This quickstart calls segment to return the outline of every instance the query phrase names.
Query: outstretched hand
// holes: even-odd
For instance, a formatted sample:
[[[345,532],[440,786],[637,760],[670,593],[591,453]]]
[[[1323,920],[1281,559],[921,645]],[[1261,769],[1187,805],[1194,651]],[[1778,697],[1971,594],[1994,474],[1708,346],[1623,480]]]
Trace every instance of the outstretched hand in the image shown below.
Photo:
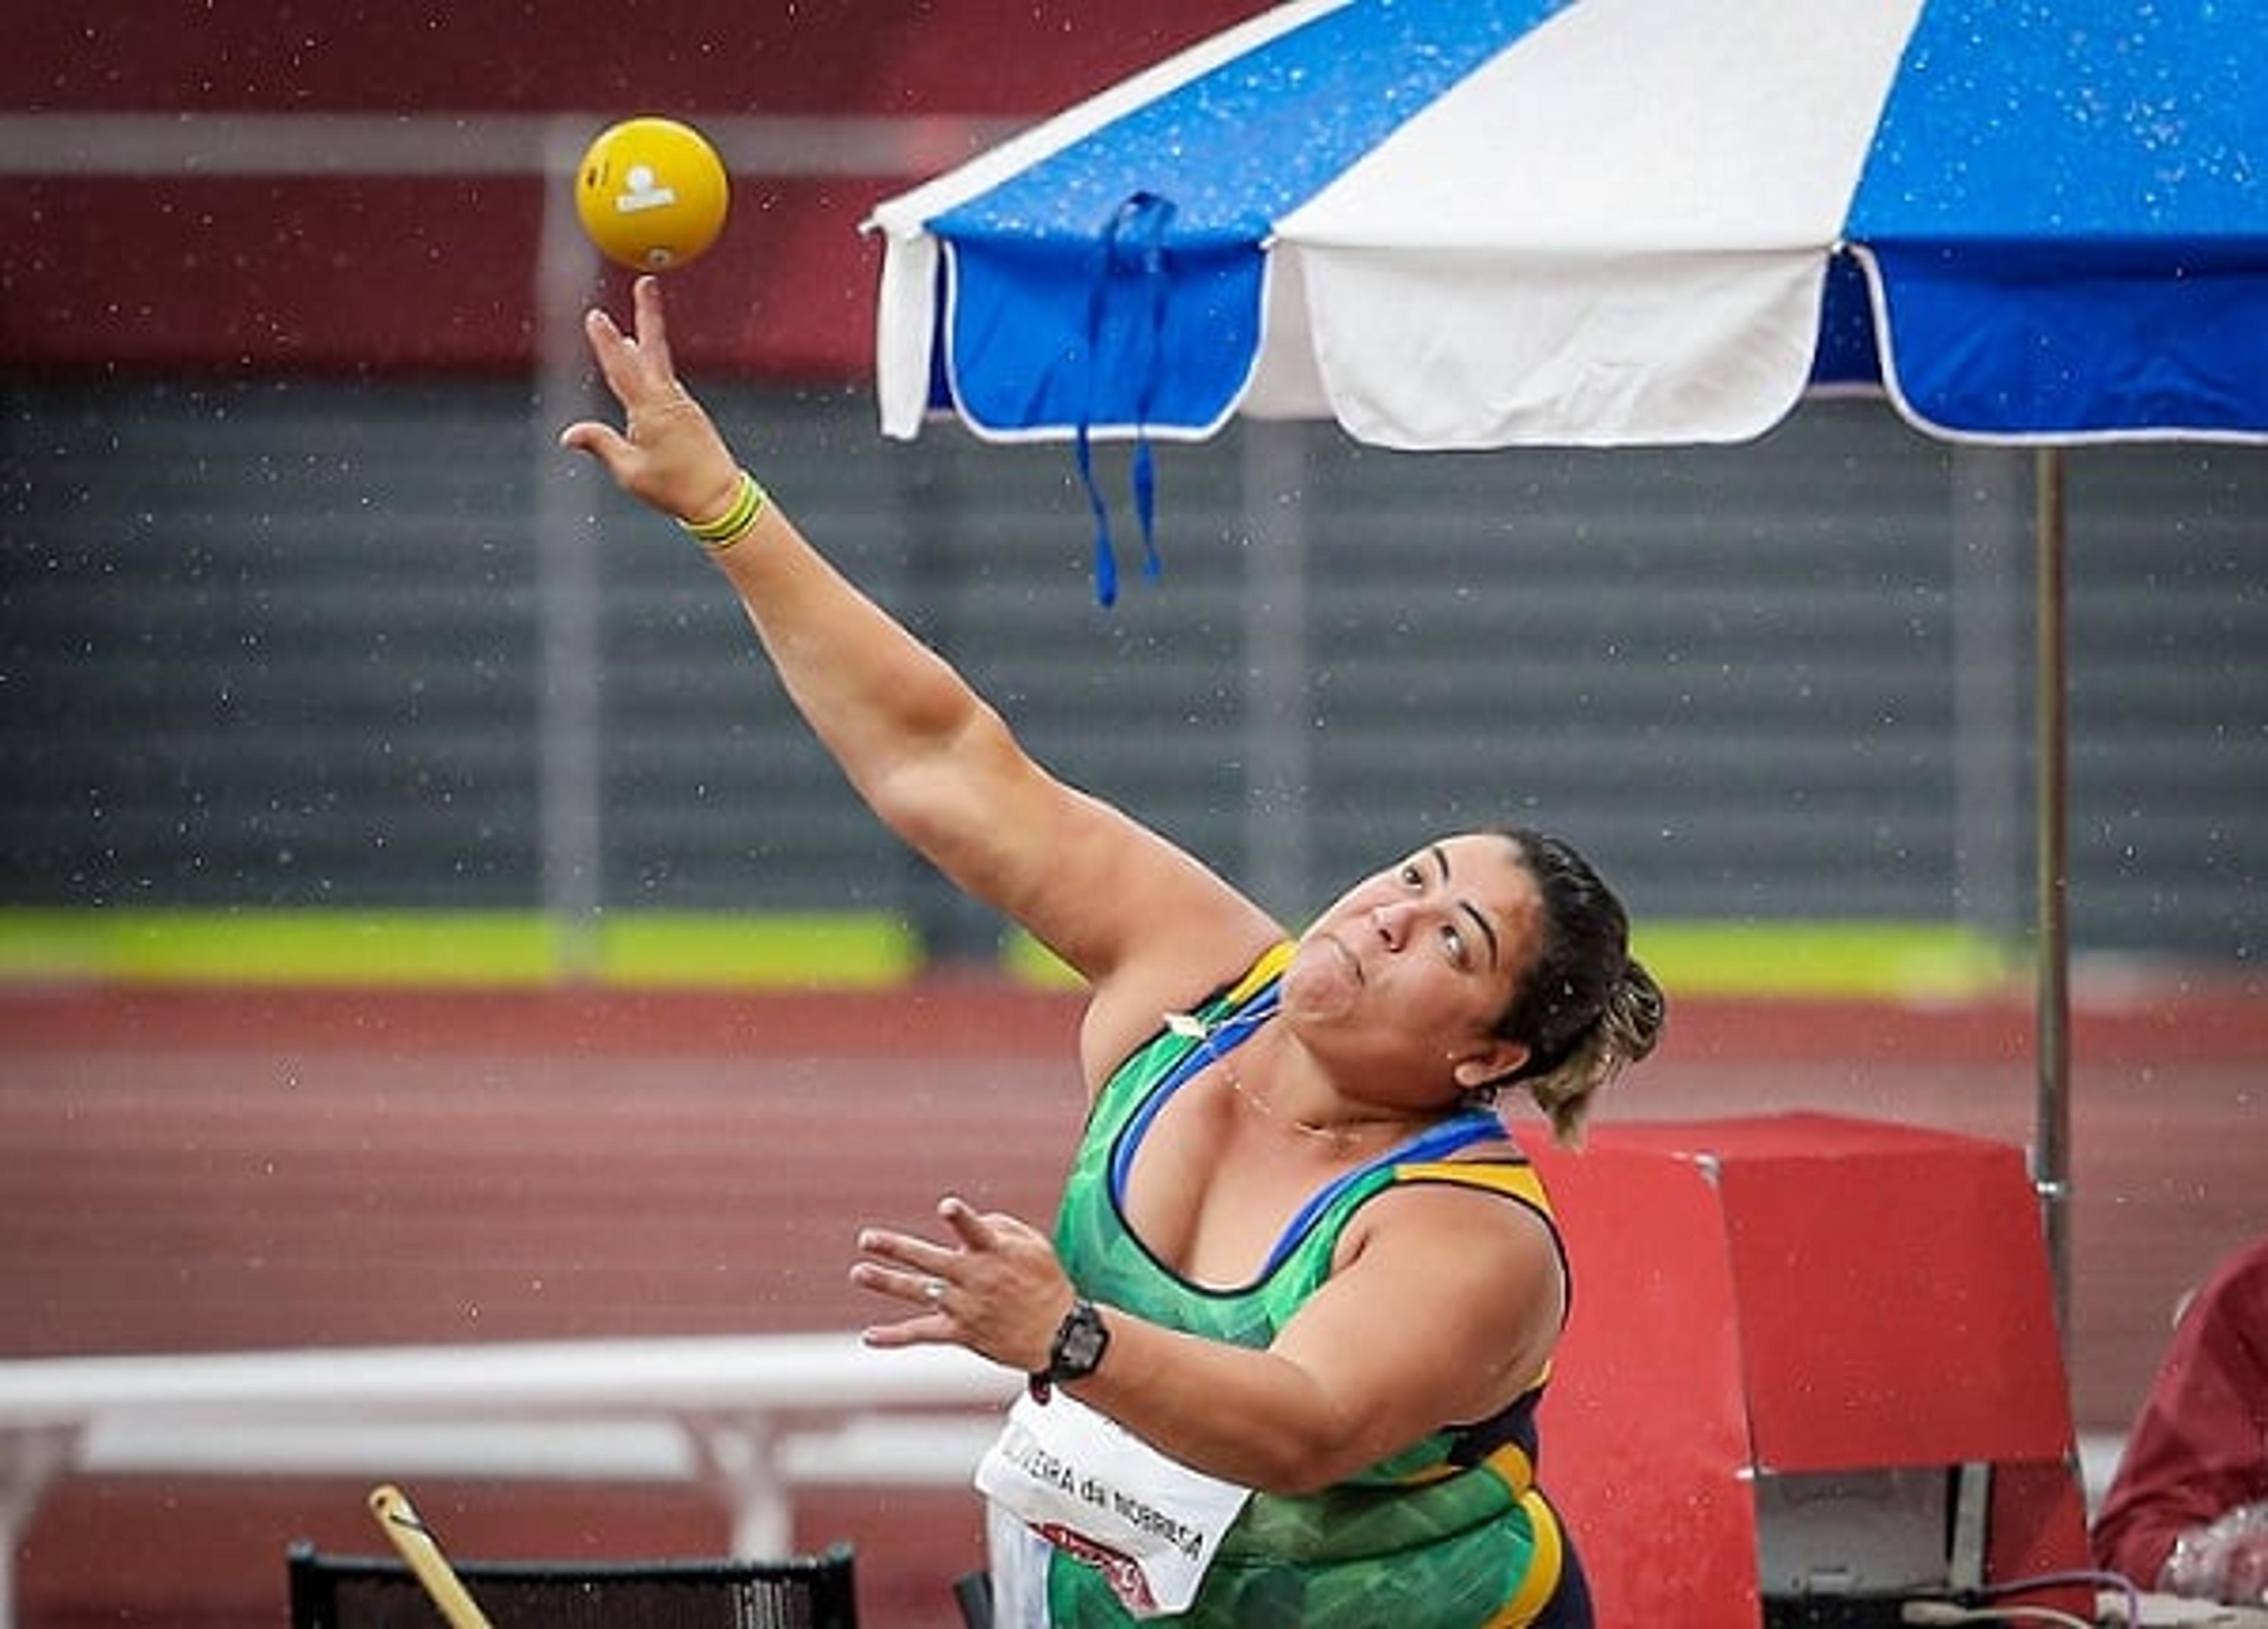
[[[578,421],[560,433],[561,446],[592,455],[623,490],[671,517],[696,521],[713,518],[729,508],[739,490],[740,467],[708,415],[674,375],[659,279],[647,275],[633,284],[634,335],[625,335],[605,311],[594,308],[585,315],[585,337],[604,380],[626,414],[622,431],[596,421]]]
[[[958,1198],[946,1197],[937,1205],[949,1243],[880,1228],[867,1228],[858,1236],[862,1259],[850,1272],[853,1285],[896,1299],[916,1309],[914,1316],[871,1327],[864,1334],[868,1344],[880,1348],[944,1343],[961,1345],[997,1362],[1030,1373],[1047,1367],[1054,1335],[1073,1301],[1073,1289],[1046,1237],[1023,1221],[1002,1213],[978,1213]]]

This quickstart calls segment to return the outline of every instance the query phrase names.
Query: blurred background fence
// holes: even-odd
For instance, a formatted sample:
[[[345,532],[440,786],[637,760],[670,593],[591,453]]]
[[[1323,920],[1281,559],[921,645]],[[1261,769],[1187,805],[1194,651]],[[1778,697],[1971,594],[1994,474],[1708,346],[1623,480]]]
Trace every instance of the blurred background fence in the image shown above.
[[[1590,848],[1646,922],[1931,924],[2007,943],[2029,912],[2029,600],[2021,458],[1933,446],[1871,402],[1815,402],[1758,446],[1663,453],[1389,455],[1313,427],[1264,426],[1161,453],[1163,574],[1103,612],[1093,603],[1085,500],[1062,449],[984,447],[948,429],[909,446],[880,443],[858,387],[701,380],[719,416],[794,512],[861,581],[957,658],[1063,773],[1143,811],[1296,914],[1424,831],[1502,818],[1563,829]],[[909,922],[924,954],[989,955],[991,932],[880,834],[793,719],[712,573],[658,518],[631,512],[549,445],[562,416],[522,378],[66,375],[45,369],[11,378],[0,459],[0,900],[18,908],[489,912],[860,912]],[[2268,874],[2267,457],[2251,449],[2083,450],[2071,458],[2072,903],[2078,950],[2227,962],[2255,955]],[[563,598],[546,564],[548,523],[587,559],[587,587]]]

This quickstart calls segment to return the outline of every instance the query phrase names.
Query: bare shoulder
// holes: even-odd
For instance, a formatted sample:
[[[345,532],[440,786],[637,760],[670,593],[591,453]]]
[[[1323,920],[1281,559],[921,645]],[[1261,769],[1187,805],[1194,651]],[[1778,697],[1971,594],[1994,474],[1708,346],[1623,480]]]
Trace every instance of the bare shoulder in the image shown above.
[[[1559,1338],[1567,1304],[1565,1279],[1550,1227],[1539,1213],[1506,1195],[1447,1181],[1396,1183],[1363,1205],[1343,1235],[1329,1280],[1278,1337],[1277,1351],[1305,1364],[1364,1409],[1403,1410],[1422,1397],[1426,1404],[1402,1424],[1412,1430],[1430,1429],[1444,1419],[1478,1419],[1512,1403],[1543,1375]],[[1380,1343],[1375,1332],[1394,1328],[1403,1338]]]
[[[1158,1032],[1167,1013],[1186,1012],[1244,976],[1284,934],[1283,928],[1256,906],[1233,896],[1211,901],[1213,909],[1184,926],[1203,923],[1203,932],[1161,931],[1094,981],[1080,1036],[1081,1060],[1091,1089],[1097,1087],[1133,1050]]]
[[[1556,1321],[1565,1298],[1565,1268],[1557,1235],[1544,1213],[1528,1201],[1519,1177],[1530,1170],[1524,1162],[1477,1160],[1455,1161],[1458,1176],[1395,1183],[1359,1211],[1342,1239],[1338,1271],[1361,1261],[1367,1269],[1388,1265],[1445,1287],[1453,1280],[1470,1293],[1505,1297],[1507,1309],[1516,1308],[1527,1317],[1546,1313]]]

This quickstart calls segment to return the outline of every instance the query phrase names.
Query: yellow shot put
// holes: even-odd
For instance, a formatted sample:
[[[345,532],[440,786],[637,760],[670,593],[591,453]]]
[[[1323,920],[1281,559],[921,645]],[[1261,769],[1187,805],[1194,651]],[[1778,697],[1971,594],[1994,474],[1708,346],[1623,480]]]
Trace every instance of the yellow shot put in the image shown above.
[[[682,267],[707,250],[722,231],[730,201],[726,173],[718,152],[698,131],[675,120],[645,115],[615,123],[600,133],[583,155],[578,172],[575,203],[585,233],[608,260],[636,271],[658,272]]]

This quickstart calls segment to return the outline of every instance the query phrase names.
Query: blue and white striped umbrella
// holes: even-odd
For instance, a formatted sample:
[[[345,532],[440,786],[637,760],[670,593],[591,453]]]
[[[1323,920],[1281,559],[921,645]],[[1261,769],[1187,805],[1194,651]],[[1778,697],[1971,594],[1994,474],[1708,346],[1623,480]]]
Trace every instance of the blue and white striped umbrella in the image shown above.
[[[880,308],[879,381],[884,430],[902,438],[948,408],[984,437],[1204,438],[1235,414],[1335,418],[1359,440],[1402,448],[1738,441],[1764,432],[1820,381],[1878,379],[1904,416],[1934,435],[1991,441],[2268,437],[2268,18],[2258,0],[1298,0],[1209,40],[873,212],[887,246]]]

